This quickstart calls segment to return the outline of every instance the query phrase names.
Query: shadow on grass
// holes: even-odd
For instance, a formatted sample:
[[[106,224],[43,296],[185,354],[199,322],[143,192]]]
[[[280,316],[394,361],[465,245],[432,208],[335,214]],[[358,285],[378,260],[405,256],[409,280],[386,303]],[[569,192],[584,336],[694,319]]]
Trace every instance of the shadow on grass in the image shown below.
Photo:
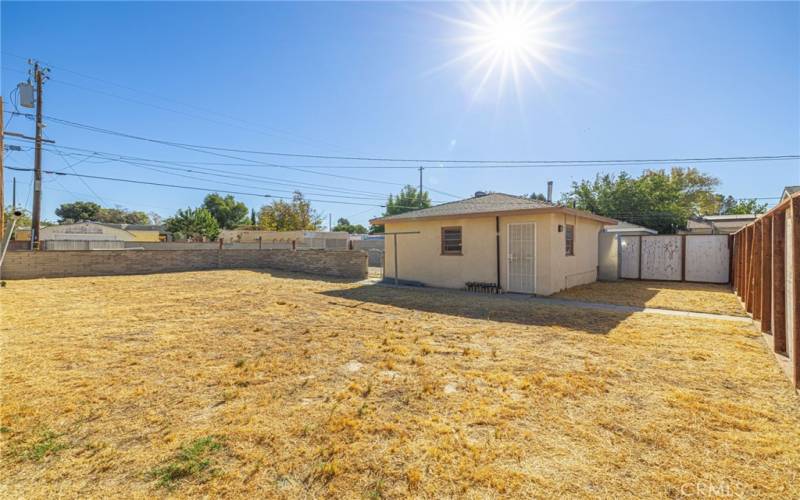
[[[462,317],[469,319],[513,323],[525,326],[539,326],[563,328],[593,334],[606,334],[630,315],[628,313],[597,310],[588,310],[566,305],[553,305],[536,302],[524,295],[492,295],[440,289],[384,286],[380,285],[363,285],[358,287],[320,292],[322,295],[365,303],[378,304],[416,311]]]
[[[283,270],[265,267],[261,268],[256,268],[244,267],[242,268],[220,269],[215,269],[215,271],[220,270],[238,270],[249,271],[264,274],[283,279],[308,280],[319,281],[327,283],[343,284],[352,283],[356,283],[366,278],[349,278],[332,276],[319,274],[315,274],[310,272]]]
[[[554,295],[552,298],[644,308],[648,307],[693,312],[741,315],[745,313],[739,310],[738,303],[728,285],[722,284],[669,281],[630,280],[622,280],[613,282],[596,282],[567,289]]]

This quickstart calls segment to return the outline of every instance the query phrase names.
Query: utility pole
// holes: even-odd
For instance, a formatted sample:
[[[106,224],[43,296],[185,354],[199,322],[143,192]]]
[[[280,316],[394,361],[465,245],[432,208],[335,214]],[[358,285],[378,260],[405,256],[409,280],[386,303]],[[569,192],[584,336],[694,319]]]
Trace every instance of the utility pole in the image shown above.
[[[3,100],[0,95],[0,241],[2,241],[5,235],[5,215],[4,192],[4,167],[3,163],[4,151],[3,135],[4,129],[3,122],[4,124],[3,111]]]
[[[423,166],[419,166],[418,170],[419,170],[419,208],[423,208],[423,172],[424,168]]]
[[[331,232],[333,231],[332,220],[332,213],[333,212],[329,213],[329,232]]]
[[[12,211],[16,211],[16,177],[12,177]]]
[[[33,70],[36,89],[36,117],[34,171],[34,194],[32,214],[32,236],[31,238],[32,250],[38,250],[40,236],[41,222],[42,173],[41,168],[42,150],[41,152],[43,126],[42,121],[42,102],[43,98],[42,94],[43,76],[38,61],[35,60]]]

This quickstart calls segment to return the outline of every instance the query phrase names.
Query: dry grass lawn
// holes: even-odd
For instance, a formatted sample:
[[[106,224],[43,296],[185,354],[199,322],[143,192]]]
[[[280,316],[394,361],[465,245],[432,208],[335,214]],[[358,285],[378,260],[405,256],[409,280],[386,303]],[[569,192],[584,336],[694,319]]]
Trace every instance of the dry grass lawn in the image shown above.
[[[632,306],[740,316],[746,316],[746,313],[728,285],[661,281],[622,280],[615,282],[597,282],[568,289],[555,295],[558,298]]]
[[[630,315],[538,305],[525,300],[433,290],[397,289],[254,271],[211,271],[163,275],[15,281],[1,291],[2,455],[0,493],[3,498],[202,496],[255,497],[376,497],[480,498],[536,496],[670,498],[715,491],[754,497],[791,498],[800,497],[800,401],[765,348],[758,333],[746,324],[637,314]]]

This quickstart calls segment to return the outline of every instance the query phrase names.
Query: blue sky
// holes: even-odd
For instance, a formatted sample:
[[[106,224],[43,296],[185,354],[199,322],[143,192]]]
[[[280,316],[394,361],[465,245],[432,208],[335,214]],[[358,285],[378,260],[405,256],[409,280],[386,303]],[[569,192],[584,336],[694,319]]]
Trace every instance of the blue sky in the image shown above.
[[[561,11],[540,23],[541,59],[531,60],[535,76],[522,70],[517,87],[495,69],[478,92],[486,67],[475,69],[482,53],[460,58],[476,46],[469,27],[452,19],[481,23],[464,3],[24,3],[2,2],[2,93],[9,111],[8,96],[25,74],[27,56],[50,63],[52,80],[45,85],[45,115],[103,128],[176,142],[241,149],[329,155],[449,159],[581,160],[799,154],[800,150],[800,8],[798,3],[611,3],[545,4],[538,13]],[[45,153],[44,169],[285,196],[298,185],[321,214],[363,223],[381,213],[380,203],[403,183],[418,183],[418,171],[410,169],[355,169],[330,167],[398,165],[227,153],[222,156],[100,134],[50,121],[46,130],[73,168],[54,152]],[[623,169],[614,164],[597,167],[502,169],[426,169],[424,180],[436,202],[484,189],[519,194],[544,191],[547,180],[554,180],[556,197],[574,181]],[[179,208],[199,205],[205,193],[61,176],[45,176],[44,217],[52,220],[57,205],[81,198],[170,216]],[[777,197],[784,185],[800,183],[800,163],[709,163],[696,166],[722,180],[720,191],[739,197]],[[103,161],[67,147],[179,162],[250,163],[246,166],[198,164],[205,168],[223,169],[236,178]],[[18,200],[30,203],[30,174],[19,172],[5,175],[9,199],[12,174],[17,176]],[[32,167],[32,151],[8,152],[6,165]],[[32,122],[17,115],[8,129],[33,135]],[[306,168],[355,180],[267,165],[263,161]],[[238,197],[256,209],[269,199],[247,195]],[[627,171],[637,174],[647,166],[628,166]]]

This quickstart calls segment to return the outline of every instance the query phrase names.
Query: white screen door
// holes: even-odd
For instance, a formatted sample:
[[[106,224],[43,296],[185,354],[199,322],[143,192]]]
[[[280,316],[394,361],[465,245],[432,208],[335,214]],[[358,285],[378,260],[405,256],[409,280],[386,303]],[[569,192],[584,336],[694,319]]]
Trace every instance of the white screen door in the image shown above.
[[[508,290],[512,292],[527,293],[535,293],[535,223],[516,223],[508,225]]]

